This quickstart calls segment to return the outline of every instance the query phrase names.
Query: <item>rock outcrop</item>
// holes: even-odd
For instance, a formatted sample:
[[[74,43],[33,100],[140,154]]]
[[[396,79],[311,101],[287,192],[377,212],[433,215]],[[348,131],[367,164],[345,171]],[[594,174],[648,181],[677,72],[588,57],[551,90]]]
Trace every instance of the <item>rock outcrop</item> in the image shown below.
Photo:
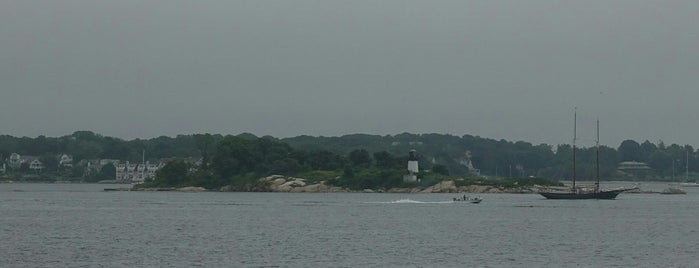
[[[340,187],[326,185],[324,181],[314,184],[307,184],[306,180],[301,178],[285,177],[278,174],[259,179],[258,189],[259,191],[278,192],[345,192],[346,190]]]
[[[458,192],[458,190],[454,182],[455,181],[443,181],[439,183],[429,187],[428,187],[420,192],[427,193],[454,193]]]
[[[191,187],[184,187],[176,189],[176,191],[183,192],[200,192],[207,191],[205,188],[201,187],[195,187],[189,186]]]
[[[419,188],[391,188],[387,190],[384,192],[391,193],[417,193],[421,191],[421,189]]]
[[[424,193],[534,193],[535,191],[529,188],[505,188],[493,186],[476,185],[460,186],[457,187],[453,181],[444,181],[439,183],[432,186],[426,188],[419,192]]]
[[[287,177],[280,175],[274,175],[260,178],[256,184],[243,187],[238,187],[226,186],[221,188],[220,191],[241,191],[264,192],[292,192],[296,193],[303,192],[350,192],[351,190],[340,187],[327,185],[324,181],[312,184],[308,184],[306,180],[302,178]],[[401,188],[381,189],[377,190],[373,189],[366,189],[359,191],[366,193],[382,192],[389,193],[537,193],[536,187],[503,188],[494,186],[473,185],[465,186],[456,186],[455,181],[449,181],[443,181],[429,187]],[[188,187],[178,189],[178,191],[197,191],[200,189],[192,189]]]

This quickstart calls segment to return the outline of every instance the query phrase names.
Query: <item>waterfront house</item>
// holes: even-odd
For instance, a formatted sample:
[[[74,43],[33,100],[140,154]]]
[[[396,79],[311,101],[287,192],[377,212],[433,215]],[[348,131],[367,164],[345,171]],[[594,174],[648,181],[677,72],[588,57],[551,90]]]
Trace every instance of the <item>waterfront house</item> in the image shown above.
[[[8,160],[8,164],[11,169],[18,169],[21,167],[22,161],[21,157],[20,155],[16,153],[12,153],[9,158]]]
[[[23,156],[16,153],[12,153],[8,161],[9,167],[15,170],[21,169],[22,165],[27,165],[30,170],[40,172],[45,168],[43,164],[38,157],[34,156]]]
[[[636,177],[642,177],[652,172],[652,168],[650,168],[647,164],[643,162],[630,161],[626,161],[618,164],[617,171],[623,175],[627,176]]]
[[[74,167],[73,166],[73,160],[72,156],[65,154],[64,154],[60,156],[58,165],[61,167],[70,168]]]
[[[160,163],[156,164],[151,164],[148,160],[144,163],[132,163],[127,161],[116,165],[115,164],[116,170],[115,178],[117,182],[122,183],[141,183],[149,179],[154,178],[155,174],[162,166]]]

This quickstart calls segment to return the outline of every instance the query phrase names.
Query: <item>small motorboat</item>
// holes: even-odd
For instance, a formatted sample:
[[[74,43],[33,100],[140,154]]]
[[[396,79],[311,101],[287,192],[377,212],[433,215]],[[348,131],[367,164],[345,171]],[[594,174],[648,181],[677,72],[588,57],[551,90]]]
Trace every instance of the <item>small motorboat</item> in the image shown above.
[[[482,200],[482,198],[478,197],[468,197],[464,195],[463,197],[455,198],[453,198],[453,201],[456,202],[467,202],[477,204],[481,202]]]

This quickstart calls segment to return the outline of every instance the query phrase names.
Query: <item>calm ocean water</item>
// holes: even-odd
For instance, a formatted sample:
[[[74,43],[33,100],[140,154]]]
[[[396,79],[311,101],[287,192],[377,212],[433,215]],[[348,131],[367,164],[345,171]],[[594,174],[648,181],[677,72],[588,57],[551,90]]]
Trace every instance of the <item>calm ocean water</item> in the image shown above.
[[[274,193],[102,192],[112,185],[69,184],[0,184],[0,266],[5,267],[615,267],[699,267],[699,189],[687,188],[688,195],[622,194],[615,200],[546,200],[535,194],[482,194],[482,204],[450,203],[453,194]],[[664,188],[667,184],[644,184],[642,188]]]

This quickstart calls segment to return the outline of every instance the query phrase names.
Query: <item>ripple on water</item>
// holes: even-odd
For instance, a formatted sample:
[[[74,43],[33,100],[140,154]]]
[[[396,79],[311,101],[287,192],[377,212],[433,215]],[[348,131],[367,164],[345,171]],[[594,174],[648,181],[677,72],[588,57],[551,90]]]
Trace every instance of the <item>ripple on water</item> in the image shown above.
[[[544,200],[535,195],[483,195],[483,203],[476,205],[454,205],[450,196],[435,194],[404,195],[386,194],[321,194],[217,193],[195,194],[114,192],[109,194],[87,191],[48,191],[45,186],[35,192],[32,185],[15,185],[21,192],[2,191],[0,198],[0,228],[2,263],[10,267],[379,267],[600,267],[612,266],[667,267],[699,267],[697,246],[699,221],[693,212],[699,207],[699,195],[688,195],[682,198],[653,195],[622,195],[612,202]]]

